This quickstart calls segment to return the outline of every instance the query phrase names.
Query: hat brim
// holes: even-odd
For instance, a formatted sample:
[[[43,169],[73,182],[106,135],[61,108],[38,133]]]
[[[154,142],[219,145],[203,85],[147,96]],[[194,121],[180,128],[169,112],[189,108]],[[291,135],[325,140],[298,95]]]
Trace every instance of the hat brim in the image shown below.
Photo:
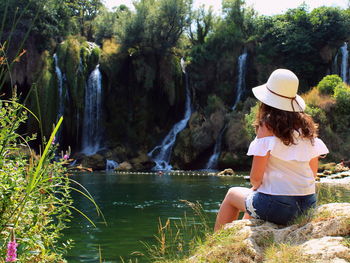
[[[254,95],[257,99],[265,104],[278,109],[286,111],[295,112],[301,112],[305,110],[305,106],[306,106],[305,102],[298,94],[294,100],[287,98],[282,97],[275,94],[268,90],[265,82],[265,84],[256,87],[252,89],[252,91]]]

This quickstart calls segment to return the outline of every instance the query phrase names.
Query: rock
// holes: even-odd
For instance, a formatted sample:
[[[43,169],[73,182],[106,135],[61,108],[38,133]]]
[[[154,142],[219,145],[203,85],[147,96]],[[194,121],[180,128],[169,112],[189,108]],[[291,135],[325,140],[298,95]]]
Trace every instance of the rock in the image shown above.
[[[228,169],[226,169],[216,174],[218,176],[225,176],[229,175],[231,176],[235,174],[235,172],[230,168]]]
[[[329,179],[339,179],[343,178],[341,174],[334,174],[327,177]]]
[[[349,262],[350,258],[350,249],[348,237],[350,234],[350,203],[333,203],[320,206],[308,217],[298,219],[295,224],[285,227],[260,220],[255,219],[234,221],[234,222],[226,225],[223,230],[216,233],[207,242],[208,246],[199,248],[191,257],[189,262],[197,262],[209,255],[214,260],[208,260],[204,262],[262,262],[268,255],[263,255],[268,248],[273,248],[275,252],[274,259],[282,254],[282,250],[289,252],[289,256],[293,258],[299,258],[294,262],[315,262],[319,263],[334,262]],[[232,245],[233,241],[240,248],[235,251]],[[238,260],[232,261],[233,257]]]
[[[134,170],[141,171],[150,170],[154,165],[154,163],[149,157],[146,153],[139,153],[139,156],[136,157],[130,160],[130,162]]]
[[[332,171],[328,170],[324,170],[323,173],[325,175],[331,175],[332,173]]]
[[[123,171],[128,171],[133,169],[132,165],[129,163],[125,161],[121,163],[120,163],[118,167],[117,166],[116,170]]]
[[[98,154],[93,154],[95,155],[81,157],[83,158],[82,159],[81,163],[83,167],[90,168],[93,170],[105,170],[106,162],[105,158],[102,155]]]
[[[317,173],[317,177],[322,178],[320,177],[325,177],[327,176],[323,173]]]
[[[332,237],[326,236],[328,237],[324,237],[317,239],[312,239],[306,242],[301,246],[305,254],[309,256],[317,262],[349,262],[350,258],[350,248],[345,245],[345,239],[342,237]]]

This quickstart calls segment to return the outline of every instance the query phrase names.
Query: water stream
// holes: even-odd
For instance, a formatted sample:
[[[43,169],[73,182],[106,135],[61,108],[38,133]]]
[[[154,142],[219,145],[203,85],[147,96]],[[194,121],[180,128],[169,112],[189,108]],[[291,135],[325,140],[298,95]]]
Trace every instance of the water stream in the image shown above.
[[[218,161],[220,153],[221,153],[221,148],[222,140],[224,133],[226,129],[226,125],[225,125],[220,132],[218,136],[214,147],[214,151],[210,158],[209,159],[206,165],[205,169],[210,170],[215,169],[217,166]]]
[[[61,69],[59,68],[58,61],[58,57],[56,53],[53,56],[53,57],[55,64],[55,71],[58,83],[58,101],[59,101],[58,105],[58,109],[57,120],[62,116],[64,115],[65,95],[63,95],[63,75]]]
[[[107,158],[106,163],[106,167],[105,169],[107,172],[114,171],[114,169],[118,167],[119,165],[116,161],[112,160],[108,160]]]
[[[236,88],[236,97],[233,105],[232,110],[235,110],[236,107],[241,98],[242,94],[244,93],[245,87],[246,66],[247,62],[246,64],[248,54],[246,50],[241,54],[238,59],[238,78]]]
[[[101,126],[102,108],[102,80],[101,73],[99,69],[99,65],[98,64],[94,70],[91,73],[88,80],[85,91],[84,119],[82,135],[82,152],[87,155],[91,155],[96,153],[97,151],[101,149]]]
[[[348,83],[348,43],[346,42],[344,42],[344,45],[340,48],[342,56],[341,67],[341,77],[343,81],[343,82]]]
[[[238,61],[238,78],[236,88],[236,96],[235,101],[232,107],[232,110],[236,110],[235,109],[243,94],[245,89],[246,64],[248,54],[246,50],[244,50],[244,52],[239,56]],[[218,160],[221,152],[221,148],[223,136],[227,125],[225,124],[221,131],[216,139],[216,140],[213,153],[210,157],[205,167],[205,169],[215,169],[217,166]]]
[[[160,170],[164,171],[168,171],[172,169],[170,162],[171,155],[173,147],[175,143],[177,135],[186,127],[192,113],[191,99],[189,85],[188,75],[185,70],[185,64],[182,58],[181,63],[182,69],[184,73],[185,79],[186,89],[185,112],[183,119],[176,123],[166,136],[160,145],[156,146],[153,150],[148,153],[148,155],[156,164],[152,169],[158,171]]]

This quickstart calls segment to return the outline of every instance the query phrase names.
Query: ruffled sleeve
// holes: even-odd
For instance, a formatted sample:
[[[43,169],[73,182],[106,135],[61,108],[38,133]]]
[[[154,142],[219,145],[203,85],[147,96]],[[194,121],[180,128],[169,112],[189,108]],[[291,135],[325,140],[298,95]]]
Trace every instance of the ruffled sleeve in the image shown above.
[[[316,137],[314,142],[313,149],[311,156],[311,158],[313,158],[319,156],[325,155],[329,153],[329,151],[327,147],[321,139],[317,138]]]
[[[248,150],[247,155],[264,156],[266,156],[267,153],[273,149],[276,143],[276,140],[277,138],[273,136],[269,136],[269,137],[258,138],[256,137],[251,143]]]
[[[273,156],[286,161],[300,161],[305,162],[309,161],[313,158],[319,156],[329,153],[328,149],[322,140],[316,137],[312,144],[309,139],[303,139],[299,138],[295,144],[287,146],[280,140],[274,136],[269,137],[259,138],[255,138],[251,143],[249,147],[247,155],[264,156],[270,151],[270,154]]]

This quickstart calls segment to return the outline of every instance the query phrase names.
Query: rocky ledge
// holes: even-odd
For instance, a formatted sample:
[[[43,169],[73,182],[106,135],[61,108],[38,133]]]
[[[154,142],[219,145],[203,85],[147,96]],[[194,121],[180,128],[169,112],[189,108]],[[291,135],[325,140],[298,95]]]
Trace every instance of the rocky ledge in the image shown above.
[[[259,262],[312,263],[341,263],[350,262],[350,203],[331,203],[319,207],[311,214],[297,219],[294,224],[286,227],[282,227],[271,223],[255,219],[249,220],[240,220],[226,225],[223,230],[213,234],[201,245],[196,249],[194,255],[185,261],[188,262],[229,262],[242,263]]]

